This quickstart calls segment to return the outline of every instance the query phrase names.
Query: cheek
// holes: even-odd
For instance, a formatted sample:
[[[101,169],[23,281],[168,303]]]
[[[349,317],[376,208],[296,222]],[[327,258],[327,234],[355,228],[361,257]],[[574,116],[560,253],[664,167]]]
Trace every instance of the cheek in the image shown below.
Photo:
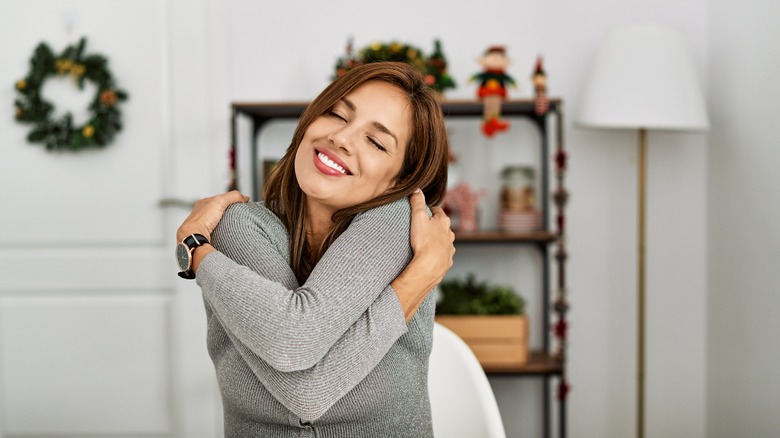
[[[296,152],[294,159],[294,169],[296,176],[300,173],[302,167],[301,167],[303,162],[302,161],[303,157],[302,148],[299,148]]]
[[[298,183],[299,187],[305,191],[308,187],[307,181],[312,174],[313,169],[312,160],[312,154],[309,149],[301,146],[296,151],[294,159],[293,168],[295,181]]]
[[[376,184],[376,193],[382,193],[395,184],[400,172],[402,163],[396,162],[388,163],[388,161],[372,163],[372,174]]]

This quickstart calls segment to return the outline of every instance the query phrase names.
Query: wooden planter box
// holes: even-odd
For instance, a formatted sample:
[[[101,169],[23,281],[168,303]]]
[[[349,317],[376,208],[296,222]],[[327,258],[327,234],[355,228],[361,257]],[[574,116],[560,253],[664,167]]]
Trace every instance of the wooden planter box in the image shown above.
[[[434,317],[436,321],[450,329],[463,339],[473,351],[483,367],[514,367],[521,366],[527,363],[529,355],[528,348],[528,317],[524,315],[469,316],[465,315],[442,315]]]

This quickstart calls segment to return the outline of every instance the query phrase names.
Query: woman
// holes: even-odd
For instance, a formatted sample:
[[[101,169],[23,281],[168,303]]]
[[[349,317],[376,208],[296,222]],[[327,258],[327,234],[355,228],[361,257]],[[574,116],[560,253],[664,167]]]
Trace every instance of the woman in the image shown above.
[[[434,304],[428,293],[451,265],[454,251],[448,218],[435,206],[430,219],[425,210],[425,197],[433,205],[440,203],[446,187],[447,140],[442,115],[433,92],[426,87],[421,74],[409,65],[398,63],[375,63],[356,68],[327,87],[303,113],[290,146],[264,189],[265,204],[241,202],[248,200],[236,191],[200,201],[176,233],[179,240],[198,233],[214,242],[194,249],[192,266],[203,292],[209,325],[208,348],[215,365],[223,399],[226,436],[429,437],[432,433],[427,387],[427,370],[431,344]]]

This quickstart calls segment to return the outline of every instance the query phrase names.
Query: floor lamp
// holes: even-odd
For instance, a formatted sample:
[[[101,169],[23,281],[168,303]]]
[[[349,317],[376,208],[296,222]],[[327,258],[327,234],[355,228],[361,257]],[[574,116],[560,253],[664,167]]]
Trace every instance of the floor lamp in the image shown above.
[[[644,437],[645,388],[645,270],[647,130],[703,131],[708,129],[708,119],[693,59],[682,32],[670,26],[646,24],[620,26],[610,32],[598,50],[585,86],[578,122],[579,127],[638,130],[638,173],[637,312],[637,402],[636,435],[640,438]]]

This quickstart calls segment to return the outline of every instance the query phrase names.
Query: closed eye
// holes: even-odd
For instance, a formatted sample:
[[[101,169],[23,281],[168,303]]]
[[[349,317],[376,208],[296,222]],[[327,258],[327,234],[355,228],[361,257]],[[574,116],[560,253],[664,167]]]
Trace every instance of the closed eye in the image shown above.
[[[373,138],[369,136],[366,136],[367,140],[371,143],[378,149],[383,152],[387,152],[387,150],[383,145]]]
[[[345,117],[336,112],[331,110],[331,111],[328,112],[328,115],[339,119],[345,122],[347,121]]]

